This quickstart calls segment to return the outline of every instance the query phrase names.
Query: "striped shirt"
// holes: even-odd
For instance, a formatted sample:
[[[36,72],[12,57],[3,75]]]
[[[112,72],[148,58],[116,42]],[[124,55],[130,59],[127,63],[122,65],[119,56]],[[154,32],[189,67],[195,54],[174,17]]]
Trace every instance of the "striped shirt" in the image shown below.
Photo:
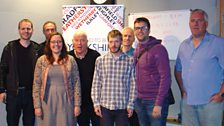
[[[114,57],[109,51],[108,53],[97,58],[95,65],[94,77],[93,80],[91,92],[91,96],[93,101],[94,107],[99,106],[105,107],[106,108],[110,110],[127,109],[127,108],[132,109],[134,108],[134,102],[136,95],[136,82],[135,73],[134,62],[133,58],[123,53],[118,57]]]

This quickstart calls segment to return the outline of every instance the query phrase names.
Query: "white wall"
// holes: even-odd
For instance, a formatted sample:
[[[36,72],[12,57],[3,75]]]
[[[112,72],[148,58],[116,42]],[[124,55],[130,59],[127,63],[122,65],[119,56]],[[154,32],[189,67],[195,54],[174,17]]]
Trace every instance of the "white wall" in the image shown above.
[[[6,45],[8,41],[18,38],[18,23],[21,19],[26,18],[30,19],[33,22],[34,26],[34,33],[32,39],[38,42],[44,41],[44,37],[42,33],[42,26],[44,22],[48,20],[52,20],[56,22],[58,26],[58,30],[61,31],[60,29],[62,25],[61,26],[62,12],[62,5],[67,5],[78,4],[80,5],[85,4],[89,4],[89,0],[0,0],[0,18],[1,16],[0,25],[0,31],[1,35],[0,44],[0,52],[1,54],[4,45]]]
[[[34,33],[32,39],[38,42],[44,41],[44,37],[42,34],[42,25],[45,21],[50,20],[55,21],[58,25],[59,32],[61,25],[62,9],[62,5],[69,5],[76,4],[80,5],[85,4],[89,4],[89,0],[15,0],[0,0],[0,18],[1,16],[0,25],[0,31],[1,35],[0,44],[0,54],[3,48],[9,40],[12,40],[18,38],[18,33],[17,26],[19,21],[24,18],[28,18],[33,21],[34,27]],[[125,14],[126,18],[129,13],[140,12],[161,11],[168,10],[189,9],[200,8],[206,10],[209,16],[209,25],[208,29],[210,33],[218,34],[219,30],[219,4],[218,0],[188,0],[186,1],[180,0],[126,0],[117,0],[117,4],[121,4],[125,5],[126,11],[125,9]],[[125,20],[125,25],[127,25],[127,17]]]
[[[84,4],[88,5],[90,0],[0,0],[0,39],[0,54],[8,41],[18,38],[18,31],[17,29],[19,21],[24,18],[28,18],[33,21],[34,27],[34,33],[32,39],[38,42],[44,41],[44,37],[42,33],[42,26],[44,22],[48,20],[52,20],[56,22],[58,26],[58,30],[60,31],[62,14],[62,5],[80,5]],[[208,31],[214,34],[219,35],[219,0],[117,0],[117,4],[123,4],[125,7],[125,15],[126,17],[125,22],[125,26],[128,26],[127,19],[127,15],[130,13],[141,12],[160,11],[171,10],[192,9],[199,8],[204,9],[208,13],[209,17],[209,22]],[[172,77],[172,88],[175,95],[176,104],[171,106],[169,116],[176,117],[179,112],[179,108],[180,94],[177,85],[173,76]],[[6,126],[5,119],[5,106],[0,102],[0,126]],[[171,69],[173,75],[174,61],[170,61]]]

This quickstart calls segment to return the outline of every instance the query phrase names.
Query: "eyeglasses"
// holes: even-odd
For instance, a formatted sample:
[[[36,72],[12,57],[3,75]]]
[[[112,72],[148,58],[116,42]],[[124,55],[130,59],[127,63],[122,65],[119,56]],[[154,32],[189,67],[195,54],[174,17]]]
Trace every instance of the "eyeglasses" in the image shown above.
[[[147,26],[143,26],[141,27],[134,27],[134,29],[135,31],[140,30],[144,31],[142,30],[148,30],[148,27]]]
[[[50,43],[55,44],[61,44],[63,42],[59,40],[55,41],[50,41]]]

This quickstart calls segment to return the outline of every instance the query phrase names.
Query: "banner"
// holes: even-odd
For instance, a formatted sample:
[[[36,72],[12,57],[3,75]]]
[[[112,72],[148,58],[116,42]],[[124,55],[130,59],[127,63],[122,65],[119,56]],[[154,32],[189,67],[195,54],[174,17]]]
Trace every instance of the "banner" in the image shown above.
[[[63,27],[62,25],[63,36],[67,44],[68,50],[72,50],[73,48],[72,43],[72,39],[76,29],[81,29],[87,33],[88,39],[88,46],[92,49],[96,50],[102,54],[106,53],[108,50],[107,33],[113,29],[121,30],[123,28],[124,16],[124,9],[123,5],[64,5],[63,8],[63,16],[62,21]]]
[[[176,59],[180,43],[184,40],[191,35],[190,29],[189,26],[189,22],[190,10],[173,10],[169,11],[164,11],[152,12],[136,13],[130,14],[128,18],[129,26],[132,27],[134,26],[134,20],[139,17],[145,17],[148,19],[149,19],[151,26],[150,31],[150,35],[162,40],[162,43],[166,48],[168,52],[170,61],[171,60],[175,60]]]

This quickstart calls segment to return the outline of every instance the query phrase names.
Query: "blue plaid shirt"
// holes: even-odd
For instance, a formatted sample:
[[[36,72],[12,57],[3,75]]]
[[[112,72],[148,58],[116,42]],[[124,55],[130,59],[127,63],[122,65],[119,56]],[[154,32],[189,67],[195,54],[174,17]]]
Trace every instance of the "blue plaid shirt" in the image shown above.
[[[132,109],[134,108],[134,101],[136,97],[136,85],[135,70],[133,57],[131,57],[123,53],[118,57],[114,57],[110,52],[97,58],[95,65],[95,69],[94,74],[92,86],[91,95],[93,101],[94,107],[97,106],[102,106],[110,110],[127,109],[127,108]]]

